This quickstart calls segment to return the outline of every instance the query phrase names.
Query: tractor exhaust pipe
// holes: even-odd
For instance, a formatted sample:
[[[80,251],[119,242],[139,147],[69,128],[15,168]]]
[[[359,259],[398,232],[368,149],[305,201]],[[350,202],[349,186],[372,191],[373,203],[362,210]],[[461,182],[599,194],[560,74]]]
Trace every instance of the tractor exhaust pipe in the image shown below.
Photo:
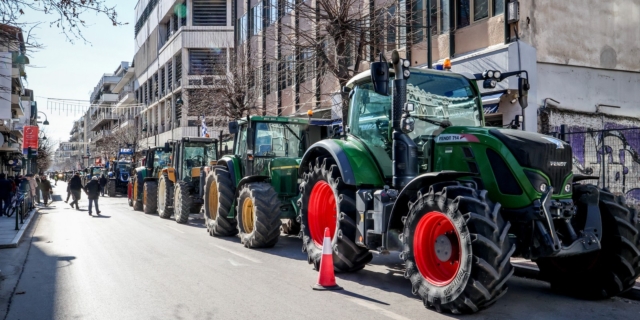
[[[392,170],[393,177],[392,182],[394,188],[399,189],[404,187],[414,178],[418,175],[418,149],[416,144],[406,133],[402,131],[401,120],[405,107],[407,96],[407,80],[410,75],[409,67],[411,62],[400,58],[398,53],[395,49],[392,54],[392,63],[395,75],[393,82],[393,97],[391,118],[392,124],[392,139],[393,143],[392,156],[393,165]]]

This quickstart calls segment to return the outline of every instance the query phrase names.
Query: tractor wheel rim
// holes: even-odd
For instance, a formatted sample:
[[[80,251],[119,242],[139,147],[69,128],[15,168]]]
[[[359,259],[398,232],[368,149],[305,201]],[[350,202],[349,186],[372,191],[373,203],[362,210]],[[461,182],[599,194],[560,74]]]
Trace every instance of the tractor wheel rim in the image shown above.
[[[133,188],[133,192],[132,197],[131,195],[132,200],[138,200],[138,189],[137,182],[134,182]]]
[[[245,233],[249,233],[253,231],[254,225],[254,208],[252,198],[248,197],[243,201],[242,208],[242,222],[243,230]]]
[[[460,268],[460,252],[461,252],[459,236],[452,222],[445,214],[436,211],[432,211],[423,216],[418,223],[415,230],[413,241],[414,256],[418,270],[425,279],[434,286],[445,286],[451,283],[455,278]]]
[[[218,204],[218,195],[217,184],[214,180],[210,186],[208,197],[209,217],[210,219],[215,220],[217,216]]]
[[[148,191],[149,190],[145,189],[143,191],[143,202],[144,206],[147,206],[148,205],[147,201],[147,197]]]
[[[311,192],[309,201],[308,218],[309,231],[312,239],[317,247],[322,247],[325,227],[329,229],[332,240],[336,230],[337,220],[337,214],[336,199],[332,188],[326,181],[320,181],[316,183]]]

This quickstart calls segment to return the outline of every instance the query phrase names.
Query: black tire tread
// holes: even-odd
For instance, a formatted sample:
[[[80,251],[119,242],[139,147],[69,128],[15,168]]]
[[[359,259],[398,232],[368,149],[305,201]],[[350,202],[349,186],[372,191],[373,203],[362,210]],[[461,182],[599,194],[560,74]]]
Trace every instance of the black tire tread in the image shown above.
[[[158,186],[156,181],[145,181],[143,187],[143,193],[147,193],[146,194],[147,203],[143,203],[143,210],[145,214],[157,214],[158,194]]]
[[[166,219],[170,219],[172,214],[174,213],[174,208],[172,207],[173,201],[174,183],[167,177],[169,176],[165,174],[160,177],[161,181],[163,179],[166,186],[165,190],[165,194],[163,195],[158,194],[158,198],[164,195],[165,199],[165,205],[163,209],[159,204],[157,207],[158,214],[161,218]]]
[[[309,233],[307,222],[308,211],[307,202],[313,188],[318,181],[325,181],[330,184],[337,195],[338,223],[332,243],[334,268],[336,272],[355,272],[361,270],[372,260],[373,256],[369,250],[352,244],[356,236],[355,218],[357,213],[355,206],[355,188],[344,183],[339,170],[333,159],[329,158],[318,157],[314,164],[309,164],[309,171],[304,175],[304,179],[300,186],[302,196],[298,203],[299,207],[299,218],[304,252],[307,252],[309,263],[314,265],[315,269],[319,270],[320,261],[323,249],[316,246]]]
[[[229,236],[235,236],[238,232],[236,218],[227,218],[231,209],[235,192],[235,185],[232,181],[229,173],[225,168],[219,167],[215,167],[212,172],[208,174],[205,183],[204,198],[205,215],[205,221],[208,231],[211,236],[216,236],[220,237]],[[214,220],[210,218],[208,193],[212,183],[216,183],[218,192],[218,211]]]
[[[624,196],[617,196],[605,189],[600,189],[593,185],[575,185],[573,199],[580,209],[580,203],[588,198],[597,197],[603,223],[601,251],[577,256],[561,258],[547,258],[536,261],[541,271],[541,276],[550,282],[552,287],[568,294],[590,299],[603,299],[618,295],[631,289],[640,275],[640,226],[638,214],[635,208],[627,206]]]
[[[281,222],[280,217],[280,202],[278,195],[270,184],[261,182],[255,183],[248,183],[242,186],[238,199],[236,209],[238,220],[238,226],[239,236],[243,245],[248,248],[269,248],[275,246],[279,239]],[[246,197],[251,197],[254,205],[255,215],[254,230],[243,230],[242,225],[242,200]]]
[[[444,182],[434,184],[426,190],[422,190],[410,210],[406,220],[403,235],[403,250],[400,257],[405,261],[405,277],[411,281],[413,293],[421,297],[426,308],[434,308],[437,312],[465,313],[474,313],[492,304],[507,291],[506,281],[510,278],[514,271],[509,259],[515,250],[515,246],[510,243],[508,238],[504,236],[508,231],[510,224],[504,221],[499,213],[500,203],[493,204],[487,197],[486,190],[477,190],[470,185],[463,185],[458,182]],[[435,210],[460,214],[468,231],[471,242],[471,267],[468,280],[457,297],[452,293],[444,293],[434,290],[434,286],[427,282],[419,271],[414,259],[412,249],[412,229],[428,210]]]
[[[107,184],[107,192],[109,197],[115,197],[116,195],[116,179],[110,179]]]
[[[177,204],[178,198],[174,196],[174,217],[176,222],[180,224],[184,224],[188,223],[191,211],[193,204],[193,200],[190,192],[188,183],[184,181],[178,181],[175,187],[174,195],[179,193],[180,195],[181,202]]]

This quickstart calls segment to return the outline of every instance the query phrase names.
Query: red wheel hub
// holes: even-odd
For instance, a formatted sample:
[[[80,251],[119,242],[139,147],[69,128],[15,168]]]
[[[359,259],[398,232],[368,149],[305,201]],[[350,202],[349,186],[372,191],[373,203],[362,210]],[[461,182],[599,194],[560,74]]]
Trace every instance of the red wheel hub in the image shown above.
[[[325,228],[329,228],[331,237],[333,239],[337,223],[337,212],[336,201],[332,187],[326,181],[318,181],[313,188],[310,195],[308,210],[308,223],[310,235],[316,246],[321,247],[323,243],[324,232]]]
[[[433,211],[428,213],[421,218],[415,230],[413,241],[414,256],[418,269],[421,274],[427,281],[436,286],[445,286],[452,282],[460,268],[460,245],[459,236],[452,222],[447,216],[440,212]]]

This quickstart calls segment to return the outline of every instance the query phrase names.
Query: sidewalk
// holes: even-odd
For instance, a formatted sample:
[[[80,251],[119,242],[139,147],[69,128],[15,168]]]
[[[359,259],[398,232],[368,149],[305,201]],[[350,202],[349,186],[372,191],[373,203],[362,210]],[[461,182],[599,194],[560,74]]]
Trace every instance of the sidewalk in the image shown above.
[[[17,247],[25,231],[30,224],[39,207],[30,211],[26,219],[24,219],[24,223],[20,223],[20,221],[18,221],[19,230],[15,230],[16,218],[17,213],[10,217],[4,216],[0,217],[0,249],[5,248],[13,248]],[[20,220],[20,217],[17,218]]]

